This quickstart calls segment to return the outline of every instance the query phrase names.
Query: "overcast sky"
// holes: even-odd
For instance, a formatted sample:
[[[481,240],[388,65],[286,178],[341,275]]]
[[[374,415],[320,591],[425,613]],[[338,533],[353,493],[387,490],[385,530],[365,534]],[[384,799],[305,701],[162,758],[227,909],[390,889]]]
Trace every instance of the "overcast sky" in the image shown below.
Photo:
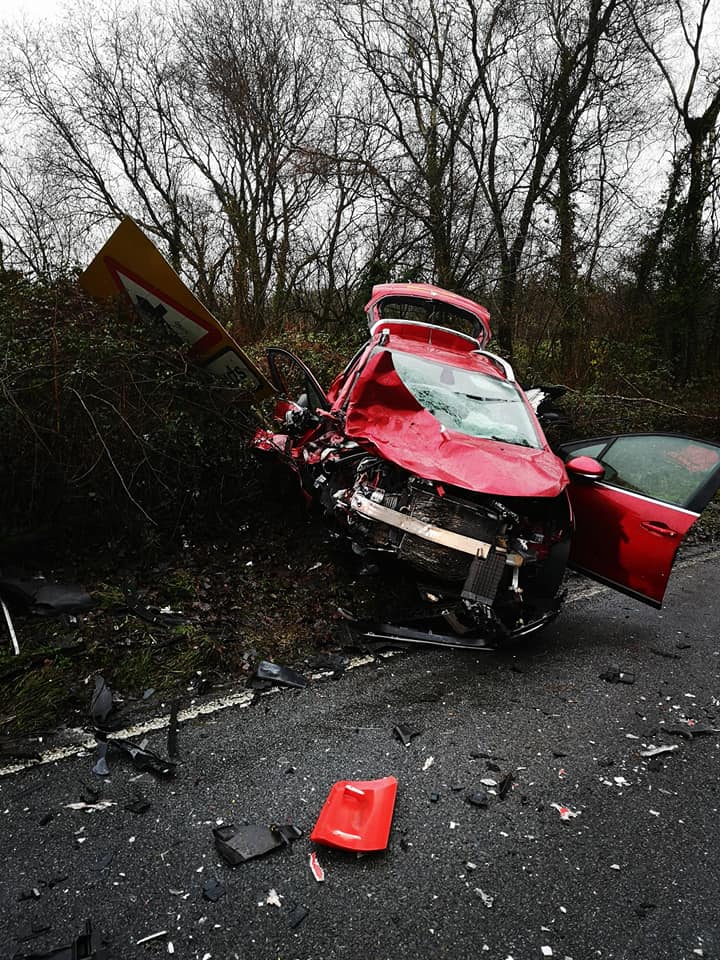
[[[63,4],[60,0],[0,0],[0,16],[5,20],[24,15],[31,18],[53,17],[62,10]]]

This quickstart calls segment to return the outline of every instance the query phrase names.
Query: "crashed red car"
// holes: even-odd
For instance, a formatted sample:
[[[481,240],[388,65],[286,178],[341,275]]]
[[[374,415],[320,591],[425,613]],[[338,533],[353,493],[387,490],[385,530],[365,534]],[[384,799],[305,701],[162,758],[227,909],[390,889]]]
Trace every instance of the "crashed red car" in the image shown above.
[[[603,437],[569,443],[552,452],[543,432],[543,392],[521,390],[508,363],[485,348],[490,338],[489,312],[475,302],[427,284],[388,284],[375,287],[367,308],[370,338],[326,392],[302,360],[280,347],[267,350],[270,378],[279,395],[272,429],[257,432],[253,446],[282,458],[297,474],[307,499],[319,502],[329,520],[346,534],[357,554],[391,554],[415,569],[436,612],[412,622],[377,625],[366,633],[475,648],[535,631],[555,617],[562,602],[561,586],[567,565],[659,608],[678,546],[720,484],[720,445],[673,434],[642,434]]]
[[[144,320],[185,342],[189,358],[255,405],[274,391],[279,395],[272,428],[257,432],[254,448],[279,456],[297,474],[307,499],[318,503],[359,554],[389,554],[408,564],[419,576],[430,613],[403,623],[364,625],[364,633],[459,646],[486,646],[536,630],[555,617],[562,601],[561,584],[568,565],[644,602],[660,606],[680,542],[720,485],[720,445],[679,435],[639,434],[574,441],[551,451],[542,429],[554,391],[522,391],[509,364],[486,349],[490,339],[489,312],[473,301],[426,284],[389,284],[376,287],[367,308],[370,338],[325,392],[304,362],[280,347],[268,350],[271,385],[219,322],[204,307],[132,220],[124,219],[79,279],[85,290],[100,300],[125,295]]]

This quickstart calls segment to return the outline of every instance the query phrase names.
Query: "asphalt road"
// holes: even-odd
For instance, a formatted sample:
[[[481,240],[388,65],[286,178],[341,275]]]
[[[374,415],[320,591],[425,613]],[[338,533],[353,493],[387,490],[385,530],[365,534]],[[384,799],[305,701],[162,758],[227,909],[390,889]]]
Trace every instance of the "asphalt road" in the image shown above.
[[[24,956],[69,942],[89,917],[111,960],[168,955],[184,958],[303,958],[485,958],[497,960],[552,957],[675,960],[720,957],[720,854],[717,843],[720,733],[687,738],[657,730],[689,719],[720,727],[719,663],[720,561],[717,554],[674,572],[663,612],[606,591],[570,604],[555,624],[510,653],[485,655],[418,648],[301,690],[264,696],[248,709],[234,708],[184,724],[179,732],[181,763],[175,780],[159,781],[116,759],[106,780],[91,776],[92,757],[84,754],[0,778],[3,870],[0,874],[0,956]],[[230,869],[215,852],[210,829],[218,822],[295,822],[309,834],[333,781],[371,778],[393,775],[400,781],[389,850],[362,858],[317,846],[326,882],[316,883],[307,864],[312,845],[305,835],[291,849]],[[486,810],[468,805],[466,796],[511,771],[513,786],[504,799],[491,795]],[[91,814],[64,807],[85,794],[89,782],[114,804]],[[227,893],[215,903],[202,899],[202,884],[210,877],[222,881]],[[391,736],[397,722],[422,731],[407,749]],[[598,675],[616,667],[635,674],[635,684],[607,683]],[[140,790],[153,804],[138,816],[122,806]],[[650,761],[640,751],[659,744],[678,744],[680,749]],[[286,910],[297,903],[309,911],[301,926],[291,928]],[[564,821],[553,804],[566,805],[578,815]],[[164,732],[150,735],[150,746],[164,750]],[[163,929],[167,934],[142,946],[136,941]],[[282,906],[261,905],[275,889]],[[21,938],[44,926],[50,928],[26,943]]]

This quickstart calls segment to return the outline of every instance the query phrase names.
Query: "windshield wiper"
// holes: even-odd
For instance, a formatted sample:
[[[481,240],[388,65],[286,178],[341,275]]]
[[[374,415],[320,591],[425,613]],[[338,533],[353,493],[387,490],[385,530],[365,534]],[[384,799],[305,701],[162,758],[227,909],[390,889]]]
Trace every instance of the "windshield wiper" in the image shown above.
[[[489,438],[496,441],[509,443],[526,447],[533,447],[533,445],[524,438],[516,439],[511,439],[507,437],[493,435]]]
[[[486,397],[475,395],[465,394],[466,399],[476,400],[483,402],[511,402],[515,398],[492,397]]]

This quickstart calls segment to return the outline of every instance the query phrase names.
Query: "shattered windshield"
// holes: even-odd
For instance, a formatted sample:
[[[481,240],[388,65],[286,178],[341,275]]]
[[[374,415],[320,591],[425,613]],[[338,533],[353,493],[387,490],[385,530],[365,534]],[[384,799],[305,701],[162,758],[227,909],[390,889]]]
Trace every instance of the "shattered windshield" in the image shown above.
[[[393,364],[400,379],[415,399],[445,427],[472,437],[485,438],[536,448],[541,445],[527,410],[515,385],[480,372],[456,367],[397,351],[391,351]]]

